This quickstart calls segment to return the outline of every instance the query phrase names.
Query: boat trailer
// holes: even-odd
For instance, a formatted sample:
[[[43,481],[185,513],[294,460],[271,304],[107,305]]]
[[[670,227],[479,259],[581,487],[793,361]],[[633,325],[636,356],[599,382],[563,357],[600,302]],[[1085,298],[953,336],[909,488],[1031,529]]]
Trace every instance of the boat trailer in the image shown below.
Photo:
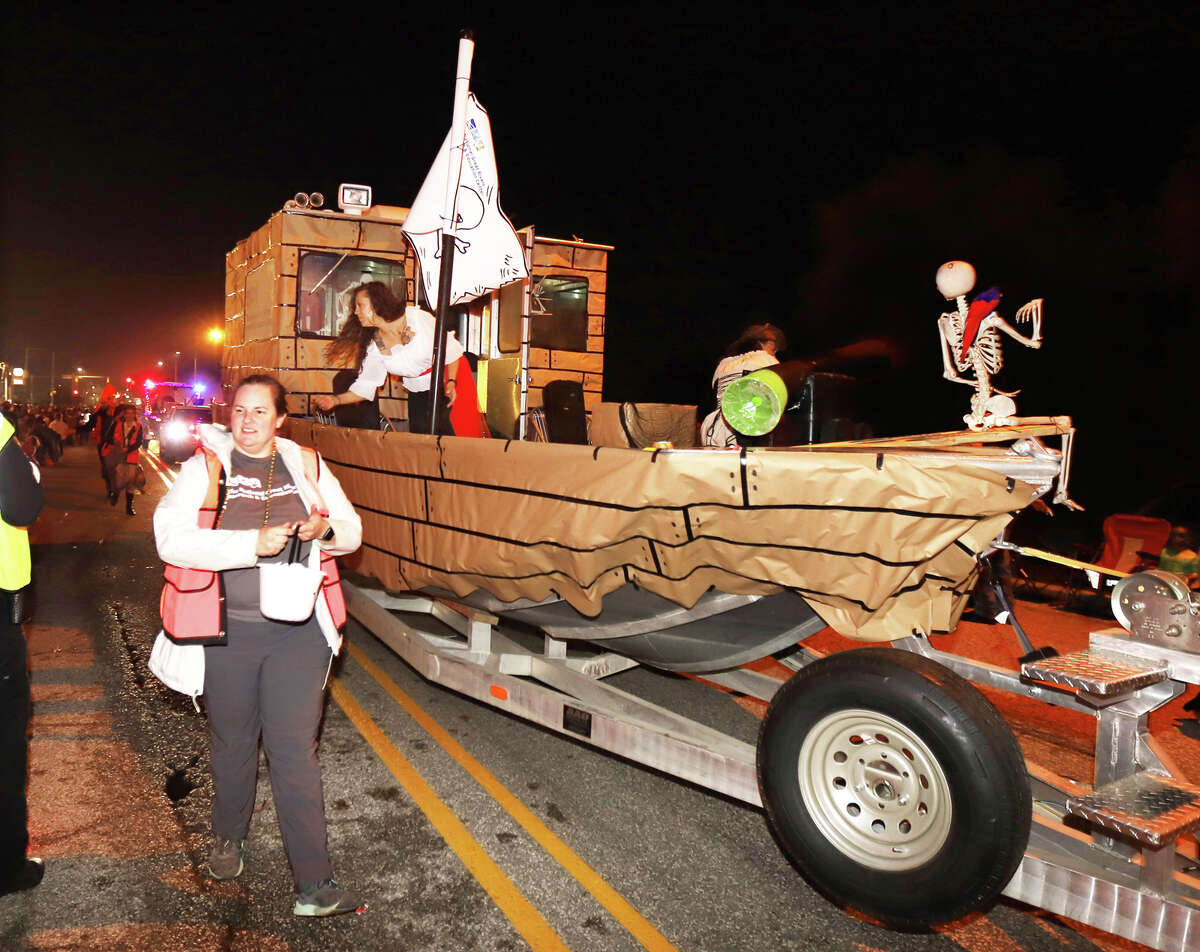
[[[1095,631],[1084,651],[1038,658],[1013,671],[941,651],[924,635],[826,656],[799,643],[824,626],[810,618],[780,620],[786,611],[766,615],[784,643],[774,656],[797,673],[788,682],[731,664],[723,670],[703,672],[703,680],[771,703],[757,747],[607,684],[605,678],[640,664],[598,642],[580,643],[575,630],[557,638],[536,624],[501,625],[501,619],[547,610],[535,602],[504,603],[478,591],[469,604],[435,594],[396,594],[355,584],[345,585],[350,614],[426,679],[528,721],[748,804],[764,807],[784,849],[821,891],[894,927],[924,928],[987,906],[997,893],[1167,952],[1185,952],[1200,943],[1200,864],[1177,846],[1200,825],[1200,789],[1171,774],[1148,732],[1148,715],[1200,681],[1200,607],[1178,581],[1162,572],[1147,572],[1122,580],[1113,592],[1114,611],[1126,627]],[[870,675],[874,667],[915,697],[949,689],[944,705],[971,705],[984,698],[974,687],[954,687],[957,679],[1092,716],[1097,723],[1093,785],[1076,784],[1041,768],[1014,769],[1011,749],[1024,768],[1016,741],[987,755],[1023,783],[1000,853],[1011,852],[1014,869],[988,894],[988,885],[914,909],[909,889],[902,906],[873,905],[872,884],[939,866],[954,839],[950,816],[963,823],[964,777],[979,765],[956,766],[945,739],[904,714],[904,703],[836,686]],[[719,603],[676,613],[667,625],[700,627],[737,621],[736,612],[765,611],[758,598],[709,593]],[[833,705],[813,714],[809,698],[833,693]],[[980,868],[1004,868],[1004,856],[978,858]],[[846,882],[867,882],[856,896]]]

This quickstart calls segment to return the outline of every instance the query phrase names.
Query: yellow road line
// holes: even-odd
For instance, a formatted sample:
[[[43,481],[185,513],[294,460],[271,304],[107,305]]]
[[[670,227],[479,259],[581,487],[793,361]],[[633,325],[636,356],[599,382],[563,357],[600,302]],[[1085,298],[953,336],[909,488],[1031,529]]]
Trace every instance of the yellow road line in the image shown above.
[[[174,481],[174,475],[155,454],[145,451],[145,455],[153,470],[169,489]]]
[[[467,868],[535,952],[570,952],[561,938],[491,858],[450,809],[441,801],[423,778],[392,743],[342,684],[335,679],[330,685],[332,697]]]
[[[523,827],[530,836],[576,880],[646,949],[652,952],[676,952],[675,947],[594,870],[576,854],[491,773],[471,755],[356,646],[345,642],[350,654],[447,752],[458,763]]]

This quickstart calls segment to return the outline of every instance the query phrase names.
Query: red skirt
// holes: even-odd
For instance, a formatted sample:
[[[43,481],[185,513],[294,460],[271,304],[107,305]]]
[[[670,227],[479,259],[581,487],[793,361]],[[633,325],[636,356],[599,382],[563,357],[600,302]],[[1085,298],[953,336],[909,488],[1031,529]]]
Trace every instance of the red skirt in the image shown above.
[[[456,395],[455,400],[449,411],[449,420],[455,435],[461,437],[489,437],[490,433],[478,405],[476,385],[468,360],[464,357],[456,361],[454,365],[446,368],[446,377],[449,381],[452,371],[456,384]]]

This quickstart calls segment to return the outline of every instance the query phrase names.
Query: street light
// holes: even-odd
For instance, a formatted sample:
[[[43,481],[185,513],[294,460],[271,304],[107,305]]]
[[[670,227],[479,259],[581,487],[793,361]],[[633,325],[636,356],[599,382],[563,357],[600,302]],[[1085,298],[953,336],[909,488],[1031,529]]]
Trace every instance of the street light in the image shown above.
[[[211,344],[216,345],[220,345],[224,338],[224,331],[219,327],[214,326],[208,329],[204,335],[205,339]],[[194,350],[193,355],[193,385],[197,384],[198,376],[198,352]]]

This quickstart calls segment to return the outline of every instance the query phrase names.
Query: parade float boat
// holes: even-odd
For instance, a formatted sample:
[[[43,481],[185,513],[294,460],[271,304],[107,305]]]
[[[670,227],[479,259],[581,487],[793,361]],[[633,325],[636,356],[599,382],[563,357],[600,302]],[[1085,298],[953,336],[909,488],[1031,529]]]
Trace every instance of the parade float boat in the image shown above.
[[[480,404],[497,439],[471,440],[406,433],[406,395],[394,380],[380,396],[385,431],[326,425],[310,414],[310,396],[335,390],[323,349],[336,328],[346,289],[365,279],[405,282],[413,299],[417,266],[401,234],[406,210],[378,207],[356,216],[294,206],[281,211],[227,257],[225,388],[250,371],[274,372],[290,389],[289,435],[322,451],[364,519],[364,548],[344,566],[360,576],[347,588],[352,614],[429,679],[610,751],[764,808],[780,845],[814,883],[837,901],[899,928],[923,927],[960,917],[1004,894],[1159,948],[1186,950],[1200,931],[1200,888],[1192,858],[1176,848],[1200,824],[1200,791],[1169,773],[1146,730],[1146,715],[1200,680],[1200,609],[1170,577],[1143,574],[1119,582],[1113,596],[1123,627],[1096,632],[1086,652],[1034,657],[1009,671],[937,650],[937,635],[954,629],[981,562],[1015,515],[1038,498],[1065,502],[1072,429],[1068,418],[1011,418],[1003,403],[973,404],[966,431],[849,443],[730,450],[694,449],[673,425],[671,446],[631,446],[630,408],[602,403],[607,245],[522,234],[531,277],[458,308],[455,329],[477,360]],[[1098,754],[1091,786],[1070,783],[1025,763],[1011,733],[970,682],[1094,716]],[[702,675],[705,681],[771,702],[758,743],[749,744],[626,693],[604,680],[636,664]],[[556,380],[575,385],[591,421],[587,445],[531,441],[545,387]],[[821,657],[802,643],[824,627],[878,647]],[[797,671],[787,682],[756,672],[751,663],[770,655]],[[950,326],[948,355],[965,349]]]
[[[1037,500],[1066,503],[1072,427],[1067,417],[1016,418],[1004,401],[978,387],[964,431],[859,442],[724,450],[688,447],[695,407],[639,409],[602,402],[607,245],[521,233],[529,277],[458,307],[452,325],[477,364],[480,405],[496,438],[473,440],[406,433],[407,401],[398,381],[388,382],[378,401],[385,429],[348,428],[317,419],[308,401],[336,389],[324,349],[346,312],[346,290],[366,279],[402,282],[415,300],[417,266],[402,233],[406,209],[375,206],[352,216],[294,200],[227,256],[224,392],[252,371],[274,373],[289,389],[288,435],[321,451],[364,520],[363,549],[343,561],[352,616],[432,681],[605,750],[763,808],[781,847],[815,885],[837,902],[896,928],[928,928],[988,906],[1000,893],[1161,949],[1182,952],[1200,942],[1200,888],[1191,834],[1200,823],[1200,790],[1171,775],[1148,733],[1146,715],[1200,680],[1200,606],[1171,578],[1148,573],[1119,581],[1113,596],[1123,627],[1097,631],[1083,653],[1029,652],[1020,669],[1009,670],[938,650],[938,637],[954,629],[985,557],[1015,515]],[[1098,723],[1093,783],[1077,785],[1025,761],[1008,726],[972,683],[1086,714]],[[770,704],[756,745],[629,694],[605,679],[638,664],[691,675]],[[586,444],[535,441],[545,391],[557,380],[574,389],[590,422]],[[943,322],[948,355],[977,359],[963,335],[963,294]],[[825,627],[870,646],[823,656],[803,643]],[[795,673],[786,681],[757,671],[751,663],[770,656]],[[670,445],[627,423],[669,420]],[[982,347],[997,324],[984,319],[972,331]]]

